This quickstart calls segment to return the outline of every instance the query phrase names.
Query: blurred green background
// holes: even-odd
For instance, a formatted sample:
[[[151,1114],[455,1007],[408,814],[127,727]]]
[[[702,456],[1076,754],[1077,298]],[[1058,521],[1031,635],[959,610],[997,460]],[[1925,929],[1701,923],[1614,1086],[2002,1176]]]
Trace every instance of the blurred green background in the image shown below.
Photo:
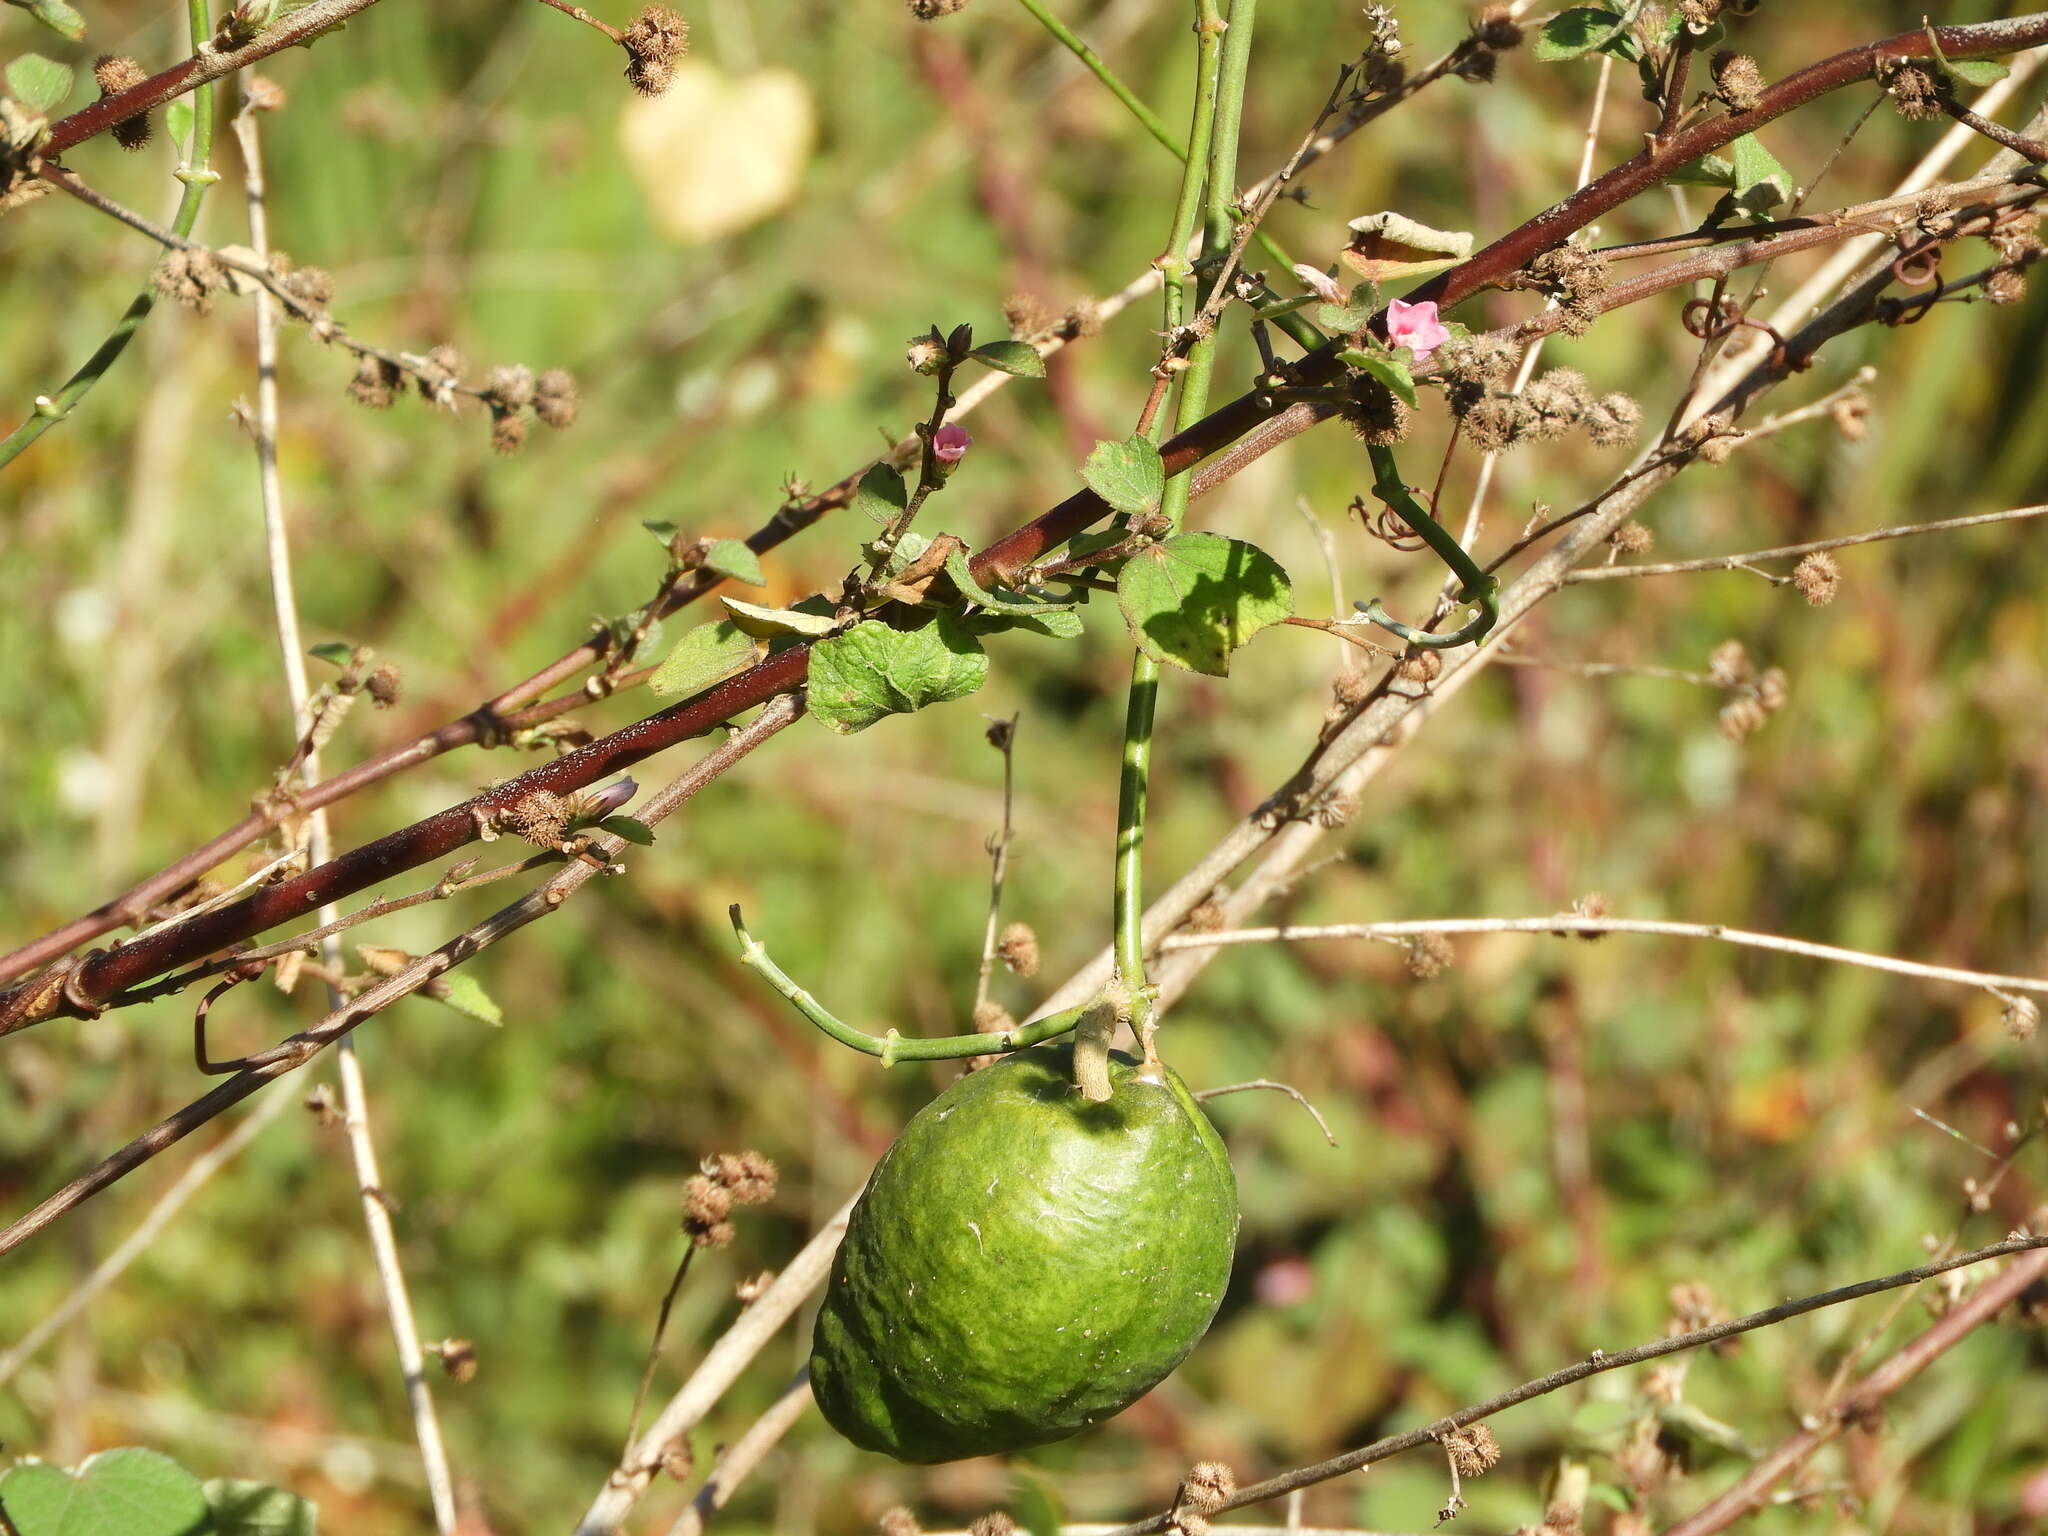
[[[994,0],[927,27],[897,3],[704,0],[685,9],[739,127],[633,161],[616,50],[540,4],[391,2],[265,69],[290,99],[264,126],[274,243],[335,276],[335,313],[372,341],[577,372],[583,420],[495,458],[482,415],[352,406],[348,359],[287,334],[282,459],[307,639],[367,643],[406,676],[398,709],[354,714],[326,755],[330,770],[468,709],[651,591],[663,558],[640,519],[736,536],[772,514],[787,478],[829,485],[929,407],[901,346],[932,322],[1000,336],[1005,295],[1031,289],[1056,308],[1127,284],[1162,244],[1177,169],[1021,11]],[[1384,946],[1229,950],[1172,1016],[1166,1049],[1196,1086],[1273,1076],[1312,1095],[1342,1146],[1276,1096],[1218,1103],[1246,1200],[1241,1265],[1218,1327],[1175,1379],[1103,1431],[1017,1459],[914,1472],[854,1451],[809,1417],[725,1518],[732,1531],[860,1531],[898,1500],[954,1525],[1032,1485],[1080,1521],[1148,1513],[1198,1455],[1256,1476],[1413,1424],[1577,1357],[1657,1335],[1675,1284],[1703,1282],[1733,1311],[1918,1263],[1925,1234],[1996,1241],[2044,1199],[2038,1146],[1971,1215],[1960,1190],[1990,1159],[1914,1116],[1917,1108],[1994,1151],[2043,1117],[2041,1046],[2009,1042],[1986,994],[1704,945],[1504,937],[1461,944],[1454,969],[1418,983]],[[1037,927],[1045,970],[997,991],[1019,1013],[1105,942],[1126,636],[1099,602],[1079,643],[1003,637],[983,694],[843,741],[805,721],[705,794],[633,867],[478,962],[505,1028],[414,1000],[361,1032],[381,1149],[423,1333],[475,1340],[476,1380],[438,1386],[442,1421],[480,1531],[566,1530],[614,1461],[658,1297],[677,1254],[679,1184],[705,1153],[755,1146],[781,1163],[782,1191],[683,1290],[663,1385],[733,1317],[735,1283],[785,1261],[947,1071],[881,1070],[813,1035],[738,969],[723,912],[736,900],[781,962],[855,1022],[951,1033],[971,1002],[1002,771],[980,716],[1018,714],[1016,845],[1005,913]],[[1420,735],[1276,911],[1301,922],[1550,912],[1599,889],[1619,914],[1723,922],[1997,972],[2048,971],[2048,555],[2038,522],[1845,552],[1843,595],[1821,611],[1742,573],[1576,588],[1520,632],[1534,655],[1696,669],[1728,637],[1790,676],[1790,703],[1740,747],[1715,730],[1716,692],[1679,683],[1497,667]],[[82,409],[0,476],[0,939],[36,936],[237,819],[289,747],[248,440],[229,412],[255,386],[250,306],[225,298],[207,319],[165,307]],[[155,1444],[204,1474],[267,1477],[316,1498],[335,1532],[430,1528],[343,1141],[295,1109],[213,1184],[79,1324],[0,1389],[0,1445],[68,1463],[98,1445]],[[1644,513],[1670,559],[2043,500],[2048,444],[2040,283],[2022,306],[1947,305],[1918,327],[1848,336],[1769,403],[1796,405],[1875,365],[1870,431],[1852,443],[1823,421],[1682,477]],[[1383,207],[1488,239],[1572,187],[1597,65],[1538,65],[1520,51],[1490,87],[1443,81],[1319,164],[1270,227],[1304,261],[1333,258],[1348,218]],[[1822,1509],[1767,1511],[1756,1530],[2021,1531],[2021,1485],[2048,1466],[2048,1384],[2039,1332],[1986,1328],[1897,1400],[1883,1432],[1818,1462]],[[39,1028],[0,1047],[0,1209],[10,1216],[201,1088],[177,1002]],[[1155,771],[1152,879],[1170,880],[1298,763],[1327,705],[1332,642],[1287,629],[1260,638],[1227,682],[1168,678]],[[1127,433],[1157,349],[1150,299],[974,416],[975,450],[927,521],[980,543],[1068,494],[1089,440]],[[11,420],[90,352],[150,266],[144,241],[55,197],[0,223],[0,391]],[[1195,512],[1280,558],[1312,613],[1330,601],[1304,498],[1339,542],[1347,594],[1418,608],[1439,577],[1343,518],[1369,474],[1354,442],[1329,430],[1267,458]],[[1657,1522],[1701,1503],[1740,1463],[1702,1444],[1687,1477],[1611,1451],[1640,1415],[1641,1373],[1618,1373],[1500,1418],[1506,1457],[1450,1529],[1493,1532],[1541,1517],[1544,1479],[1568,1451]],[[1691,1364],[1685,1399],[1759,1447],[1787,1434],[1849,1347],[1894,1314],[1882,1299],[1796,1322]],[[1282,161],[1363,33],[1357,8],[1292,2],[1261,15],[1244,139],[1248,176]],[[185,1145],[0,1264],[0,1348],[20,1335],[129,1230],[197,1149]],[[1693,357],[1670,295],[1546,353],[1665,417]],[[1068,14],[1173,124],[1186,121],[1190,40],[1181,6],[1087,0]],[[1425,1530],[1447,1491],[1439,1459],[1419,1453],[1306,1496],[1307,1523]],[[1602,487],[1625,459],[1576,440],[1502,461],[1488,545]],[[1737,38],[1774,75],[1921,15],[1896,5],[1768,7]],[[335,834],[356,844],[525,766],[462,751],[342,804]],[[183,55],[174,8],[105,0],[75,49],[8,10],[0,53]],[[1826,176],[1816,208],[1882,195],[1939,133],[1880,109]],[[67,158],[98,187],[159,218],[176,200],[163,136],[138,156],[95,141]],[[836,585],[867,532],[835,517],[768,558],[773,601]],[[701,1463],[750,1423],[800,1361],[808,1323],[768,1351],[696,1438]],[[1848,90],[1763,135],[1803,184],[1871,99]],[[314,992],[236,994],[215,1049],[252,1048],[312,1016]],[[782,168],[796,176],[787,202],[752,223],[687,243],[658,228],[648,189],[703,227]],[[504,899],[491,891],[366,929],[364,941],[424,950]],[[224,132],[203,238],[245,240],[238,160]],[[1651,117],[1617,72],[1598,162],[1633,153]],[[1601,221],[1604,243],[1685,227],[1662,192]],[[1400,8],[1413,61],[1457,40],[1462,11]],[[1242,388],[1256,358],[1241,330],[1226,339],[1218,390]],[[1403,463],[1426,481],[1444,437],[1428,410]],[[1492,295],[1457,317],[1500,324],[1535,300]],[[646,713],[644,693],[587,709],[594,730]],[[637,1527],[660,1531],[686,1492],[664,1483]],[[816,120],[808,148],[782,132],[799,97]],[[1460,455],[1446,494],[1462,505],[1476,463]],[[1917,1299],[1884,1338],[1924,1325]]]

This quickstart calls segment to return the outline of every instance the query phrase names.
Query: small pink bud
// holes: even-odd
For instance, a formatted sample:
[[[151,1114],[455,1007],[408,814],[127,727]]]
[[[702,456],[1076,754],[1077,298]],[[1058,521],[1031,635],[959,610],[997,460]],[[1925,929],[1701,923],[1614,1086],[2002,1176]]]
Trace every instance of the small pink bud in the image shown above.
[[[942,464],[951,465],[957,464],[965,455],[973,440],[970,434],[960,425],[948,423],[939,428],[932,438],[932,449],[934,457]]]
[[[1292,270],[1304,285],[1329,304],[1344,305],[1349,300],[1343,289],[1332,276],[1321,270],[1305,264],[1295,264]]]
[[[1388,340],[1392,345],[1408,347],[1417,363],[1425,362],[1437,348],[1450,339],[1450,331],[1440,322],[1438,306],[1433,300],[1412,304],[1397,299],[1390,301],[1387,311]]]

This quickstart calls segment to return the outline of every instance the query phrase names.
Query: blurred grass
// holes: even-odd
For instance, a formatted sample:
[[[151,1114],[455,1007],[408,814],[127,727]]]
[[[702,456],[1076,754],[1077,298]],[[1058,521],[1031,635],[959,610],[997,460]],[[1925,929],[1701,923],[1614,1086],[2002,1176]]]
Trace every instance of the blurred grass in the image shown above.
[[[785,215],[703,248],[663,243],[616,151],[617,55],[553,12],[460,0],[376,8],[312,52],[272,61],[291,103],[265,126],[277,243],[335,273],[338,313],[364,337],[579,373],[584,420],[500,461],[480,420],[349,406],[346,360],[289,338],[283,459],[308,637],[368,643],[405,670],[407,702],[350,720],[331,765],[461,712],[651,590],[661,554],[636,519],[742,534],[772,512],[785,476],[831,482],[926,407],[901,341],[935,321],[995,335],[1016,268],[976,195],[981,152],[932,91],[919,49],[964,49],[1003,164],[1023,185],[1048,300],[1114,291],[1156,253],[1175,173],[1163,155],[998,0],[923,30],[899,6],[717,0],[692,13],[698,58],[795,70],[816,95],[820,144]],[[1765,955],[1613,938],[1593,945],[1506,937],[1465,943],[1454,971],[1419,984],[1381,947],[1228,951],[1173,1018],[1170,1051],[1197,1084],[1281,1076],[1317,1098],[1343,1147],[1269,1095],[1218,1105],[1245,1188],[1245,1251],[1223,1322],[1178,1377],[1113,1427],[1024,1459],[1077,1519],[1156,1508],[1194,1455],[1224,1455],[1246,1476],[1333,1451],[1664,1325],[1671,1285],[1702,1280],[1735,1310],[1914,1263],[1984,1159],[1910,1117],[1917,1105],[1989,1145],[2042,1115],[2039,1049],[2008,1045],[1988,998]],[[736,969],[722,913],[735,900],[789,969],[862,1023],[948,1032],[970,1000],[1000,768],[977,715],[1022,712],[1010,913],[1037,925],[1054,981],[1104,942],[1125,640],[1100,603],[1079,646],[1004,639],[982,696],[842,742],[804,724],[710,791],[633,871],[477,963],[510,1018],[502,1032],[417,1001],[362,1036],[422,1329],[476,1340],[478,1380],[439,1392],[454,1459],[500,1531],[562,1527],[609,1468],[676,1237],[677,1184],[703,1153],[752,1144],[783,1164],[784,1193],[684,1289],[670,1357],[681,1370],[734,1313],[733,1284],[786,1258],[943,1074],[877,1069],[810,1036]],[[1846,552],[1843,596],[1822,612],[1740,573],[1575,589],[1524,633],[1543,656],[1695,667],[1728,636],[1792,676],[1791,704],[1739,749],[1715,732],[1715,695],[1674,684],[1497,668],[1406,751],[1283,914],[1304,921],[1551,911],[1596,888],[1625,914],[1719,920],[1997,971],[2048,967],[2046,559],[2036,524]],[[249,311],[228,301],[208,320],[162,310],[122,368],[0,481],[0,673],[0,934],[37,934],[218,830],[261,788],[287,741],[247,443],[226,412],[252,382]],[[319,1499],[332,1530],[424,1529],[384,1323],[339,1140],[306,1117],[268,1132],[68,1337],[0,1393],[0,1443],[57,1457],[144,1439],[215,1475],[271,1476]],[[1812,399],[1867,361],[1881,370],[1863,442],[1811,426],[1680,480],[1651,507],[1660,558],[1721,552],[2043,499],[2048,453],[2040,294],[2018,309],[1950,306],[1919,327],[1845,338],[1773,405]],[[1593,66],[1538,67],[1517,55],[1492,88],[1440,84],[1317,168],[1273,229],[1304,260],[1328,259],[1349,216],[1384,205],[1489,238],[1570,187]],[[1871,1500],[1855,1529],[2018,1531],[2018,1481],[2048,1461],[2040,1336],[1989,1329],[1901,1397],[1877,1447],[1825,1465]],[[11,1213],[194,1092],[179,1003],[39,1029],[0,1050],[0,1189]],[[1151,842],[1155,880],[1184,867],[1297,762],[1327,699],[1328,645],[1297,630],[1263,638],[1227,683],[1167,680]],[[55,200],[9,217],[0,249],[0,398],[22,403],[87,353],[148,268],[148,250]],[[1417,606],[1437,576],[1356,536],[1340,510],[1367,478],[1354,444],[1323,432],[1258,465],[1195,515],[1265,545],[1325,604],[1305,496],[1344,547],[1346,594]],[[914,1473],[853,1452],[811,1419],[732,1510],[732,1530],[858,1530],[899,1498],[951,1520],[1002,1499],[1009,1474],[984,1464]],[[979,542],[1072,489],[1068,430],[1040,387],[1016,386],[972,422],[978,446],[931,522]],[[1797,1321],[1690,1367],[1687,1399],[1769,1445],[1887,1303]],[[1359,34],[1349,8],[1266,6],[1246,130],[1246,166],[1277,164]],[[176,1175],[175,1152],[0,1267],[0,1340],[29,1327]],[[1581,1404],[1629,1398],[1640,1382],[1607,1378],[1502,1419],[1507,1456],[1454,1529],[1532,1522]],[[1625,311],[1547,354],[1663,414],[1690,355],[1671,302]],[[1114,0],[1073,13],[1173,123],[1186,115],[1183,17]],[[1152,352],[1150,303],[1061,360],[1077,418],[1121,436]],[[1440,1465],[1415,1456],[1309,1496],[1308,1521],[1424,1529],[1445,1496]],[[336,835],[355,843],[522,766],[469,754],[447,757],[340,807]],[[1495,535],[1599,488],[1620,458],[1570,445],[1503,461]],[[1767,11],[1743,40],[1773,74],[1919,14],[1890,6]],[[1880,194],[1932,135],[1880,111],[1829,175],[1815,207]],[[169,205],[169,149],[80,149],[77,169],[144,212]],[[831,521],[767,562],[776,598],[836,583],[862,530]],[[1764,137],[1804,178],[1865,102],[1850,91]],[[696,1439],[701,1463],[766,1404],[802,1351],[779,1343]],[[105,3],[90,41],[163,64],[177,35],[167,12]],[[392,918],[366,939],[423,949],[504,899],[494,892]],[[2039,1156],[2024,1158],[1964,1240],[1996,1239],[2042,1200]],[[219,1049],[269,1039],[307,1003],[238,995]],[[1644,114],[1618,74],[1602,161],[1630,153]],[[1602,222],[1607,241],[1672,228],[1669,201],[1653,197]],[[1411,59],[1453,42],[1460,15],[1410,7]],[[1664,1514],[1701,1502],[1726,1461],[1651,1496]],[[242,237],[232,163],[201,233]],[[1403,461],[1421,477],[1443,441],[1427,422]],[[631,696],[586,711],[594,728],[645,712]],[[4,48],[53,48],[9,11]],[[1816,1516],[1781,1508],[1754,1529],[1811,1530]],[[1466,318],[1502,319],[1529,301],[1491,297]],[[1233,337],[1225,383],[1253,366]]]

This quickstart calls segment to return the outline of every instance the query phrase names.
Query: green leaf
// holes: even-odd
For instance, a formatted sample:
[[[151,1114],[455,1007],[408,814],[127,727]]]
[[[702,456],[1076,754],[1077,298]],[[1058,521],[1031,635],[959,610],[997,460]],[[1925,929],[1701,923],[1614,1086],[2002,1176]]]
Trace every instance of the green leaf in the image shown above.
[[[656,839],[652,829],[642,822],[624,815],[615,815],[604,819],[597,824],[601,829],[640,846],[652,846]]]
[[[1055,611],[1070,611],[1078,605],[1074,602],[1053,599],[1015,598],[993,592],[980,585],[973,576],[964,552],[955,549],[947,558],[945,570],[962,596],[992,612],[1016,616],[1030,616]]]
[[[866,621],[816,644],[810,659],[808,691],[809,711],[836,734],[853,734],[890,714],[905,713],[972,694],[984,684],[990,667],[987,656],[968,628],[944,613],[934,622],[912,631],[899,631],[880,621]]]
[[[1533,45],[1533,57],[1539,61],[1557,61],[1578,57],[1601,46],[1619,33],[1624,23],[1623,15],[1609,10],[1581,6],[1560,12],[1543,25]]]
[[[212,1519],[201,1481],[167,1456],[143,1448],[121,1448],[90,1455],[74,1472],[44,1464],[16,1465],[0,1478],[0,1500],[21,1536],[190,1536],[208,1532]]]
[[[925,553],[931,542],[930,537],[914,530],[906,530],[883,560],[882,573],[892,578],[898,575]],[[883,557],[882,539],[863,543],[862,550],[870,559]]]
[[[1321,329],[1330,332],[1353,335],[1364,331],[1378,310],[1371,303],[1342,305],[1324,303],[1311,307],[1311,320]]]
[[[202,1486],[213,1516],[212,1532],[219,1536],[317,1536],[317,1509],[313,1503],[293,1493],[258,1482],[232,1479],[210,1479]]]
[[[903,476],[890,465],[877,463],[863,476],[849,503],[852,510],[869,518],[880,525],[888,526],[907,505],[908,493]]]
[[[76,41],[84,36],[85,22],[76,10],[63,0],[9,0],[14,4],[28,10],[37,20],[69,39]]]
[[[438,988],[432,994],[436,1000],[458,1011],[496,1027],[503,1025],[503,1012],[472,974],[458,970],[438,978]]]
[[[1735,201],[1743,208],[1760,215],[1779,205],[1790,201],[1792,190],[1791,178],[1783,166],[1760,142],[1754,134],[1744,134],[1730,143]]]
[[[1667,180],[1674,183],[1727,188],[1734,185],[1734,170],[1730,161],[1717,154],[1709,154],[1669,174]]]
[[[1966,84],[1978,88],[1986,87],[2006,77],[2009,71],[2006,65],[1995,59],[1946,61],[1946,72]]]
[[[24,107],[34,114],[49,115],[69,97],[74,84],[74,71],[68,66],[35,53],[28,53],[15,58],[6,65],[4,73],[8,92]]]
[[[802,611],[796,608],[779,609],[748,603],[738,599],[721,595],[720,600],[741,632],[756,638],[774,638],[784,636],[819,637],[830,633],[837,625],[836,617]]]
[[[753,586],[764,585],[765,578],[757,556],[747,544],[736,538],[716,539],[703,557],[703,567],[729,579]]]
[[[679,525],[672,521],[662,520],[643,520],[641,525],[666,547],[679,530]]]
[[[648,680],[648,690],[658,697],[694,695],[753,664],[758,655],[758,644],[732,620],[726,619],[696,626],[686,632]]]
[[[1412,409],[1417,405],[1416,387],[1407,365],[1390,353],[1349,348],[1340,351],[1339,360],[1377,379]]]
[[[1081,470],[1085,483],[1116,511],[1128,514],[1145,514],[1158,511],[1164,496],[1165,475],[1159,449],[1147,439],[1135,435],[1121,443],[1099,441]]]
[[[1043,378],[1045,374],[1044,360],[1035,349],[1025,342],[1014,340],[1003,340],[976,347],[969,353],[969,357],[1005,374],[1029,378]]]
[[[1229,654],[1260,630],[1293,614],[1292,587],[1282,567],[1253,545],[1212,533],[1187,533],[1170,538],[1131,557],[1118,581],[1119,605],[1138,645],[1156,660],[1212,676],[1227,676]]]
[[[345,642],[323,642],[309,648],[308,654],[318,659],[339,667],[346,667],[350,662],[354,653],[354,646]]]
[[[1083,632],[1083,624],[1078,614],[1063,605],[1028,614],[980,613],[963,620],[969,632],[979,635],[1022,630],[1057,639],[1078,638]]]
[[[166,106],[164,119],[166,135],[173,144],[181,146],[188,144],[192,134],[194,108],[190,96],[183,96],[175,99]]]

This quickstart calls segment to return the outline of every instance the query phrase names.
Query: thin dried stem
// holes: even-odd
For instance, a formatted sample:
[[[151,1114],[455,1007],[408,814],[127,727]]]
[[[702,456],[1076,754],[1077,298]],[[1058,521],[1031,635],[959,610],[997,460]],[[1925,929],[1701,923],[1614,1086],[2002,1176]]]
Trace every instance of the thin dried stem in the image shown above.
[[[1512,933],[1567,935],[1632,934],[1714,941],[1984,989],[1997,988],[2048,994],[2048,979],[1973,971],[1718,925],[1558,914],[1551,917],[1432,919],[1378,923],[1282,926],[1181,934],[1163,940],[1159,947],[1164,952],[1254,943],[1291,942],[1319,939],[1407,939],[1425,935]]]
[[[1013,840],[1014,774],[1015,733],[1020,716],[1015,715],[992,723],[987,737],[1001,754],[1003,767],[1002,814],[1000,830],[989,837],[986,847],[991,859],[990,894],[972,1014],[977,1019],[988,998],[1000,933],[1000,914],[1010,848]]]
[[[337,1065],[342,1087],[344,1125],[366,1226],[439,1532],[446,1536],[457,1526],[454,1486],[425,1368],[425,1361],[370,1127],[366,1081],[351,1038],[339,1041]],[[311,693],[305,667],[277,454],[279,395],[277,379],[279,312],[268,289],[256,293],[258,385],[254,432],[262,517],[273,600],[273,615],[293,715],[310,732]],[[267,264],[270,252],[261,143],[256,112],[245,103],[232,120],[243,157],[251,249]],[[305,821],[306,850],[315,865],[331,857],[331,834],[325,810],[314,810]],[[337,976],[344,965],[339,940],[331,933],[319,943],[328,974]],[[303,743],[298,755],[308,775],[319,774],[317,750]],[[328,1010],[340,1010],[346,998],[332,980],[326,986]],[[338,923],[339,909],[329,902],[317,914],[323,927]]]
[[[1750,568],[1759,562],[1802,557],[1806,555],[1889,540],[2033,518],[2048,515],[2048,503],[1927,523],[1895,526],[1827,539],[1736,554],[1651,565],[1590,567],[1574,571],[1565,578],[1570,583]]]
[[[1324,1118],[1311,1101],[1292,1085],[1273,1080],[1259,1079],[1194,1091],[1193,1098],[1204,1102],[1213,1098],[1250,1090],[1268,1090],[1280,1092],[1290,1097],[1308,1113],[1329,1145],[1334,1147],[1339,1144]]]
[[[800,1370],[776,1401],[735,1441],[720,1454],[701,1488],[672,1524],[667,1536],[700,1536],[708,1523],[729,1501],[738,1487],[760,1464],[810,1406],[813,1398],[807,1370]]]

